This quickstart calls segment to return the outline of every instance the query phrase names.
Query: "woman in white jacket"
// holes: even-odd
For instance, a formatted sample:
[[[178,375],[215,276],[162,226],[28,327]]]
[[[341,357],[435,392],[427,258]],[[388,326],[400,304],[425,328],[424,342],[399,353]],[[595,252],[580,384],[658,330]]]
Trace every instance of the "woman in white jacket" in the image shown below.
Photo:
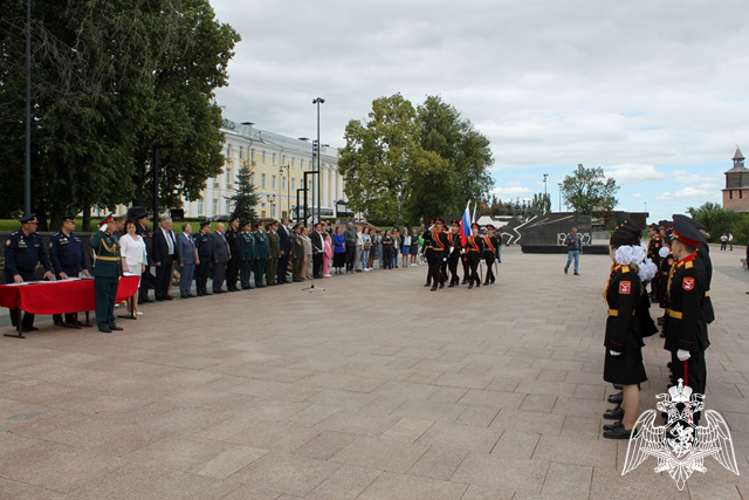
[[[122,259],[123,272],[126,272],[138,275],[140,280],[141,274],[145,272],[145,268],[147,260],[147,252],[144,239],[136,233],[136,223],[132,220],[128,220],[125,227],[126,233],[121,237],[119,241]],[[134,311],[128,311],[139,315],[144,314],[137,309],[138,297],[138,292],[137,288],[133,300]]]

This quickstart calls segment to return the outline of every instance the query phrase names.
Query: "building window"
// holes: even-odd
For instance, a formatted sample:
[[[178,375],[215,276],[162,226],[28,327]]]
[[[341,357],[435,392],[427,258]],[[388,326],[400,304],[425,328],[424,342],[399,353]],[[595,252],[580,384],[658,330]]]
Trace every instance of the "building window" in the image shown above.
[[[271,204],[271,208],[270,213],[271,211],[271,217],[275,217],[276,215],[276,206],[275,204]]]
[[[239,149],[239,156],[240,162],[243,158],[243,146],[240,146]]]
[[[213,178],[213,187],[215,188],[219,188],[219,180],[218,176],[217,176]]]
[[[312,160],[311,161],[310,159],[308,164],[309,170],[312,170],[313,163]]]
[[[291,167],[294,168],[295,168],[295,159],[293,156],[291,162]]]
[[[218,206],[218,201],[217,199],[213,199],[212,202],[212,211],[211,215],[215,215],[214,216],[217,214]]]
[[[291,187],[292,191],[295,191],[296,189],[296,180],[297,179],[293,178],[291,180]]]
[[[227,144],[227,148],[226,155],[227,160],[231,160],[232,158],[232,149],[231,144]]]
[[[232,169],[228,168],[227,168],[225,174],[226,172],[226,181],[227,187],[231,187],[233,183],[232,174]]]
[[[250,175],[250,184],[255,185],[255,178],[254,173],[253,171]]]
[[[276,188],[276,175],[272,175],[271,184],[271,188],[275,190]]]
[[[276,164],[276,153],[273,153],[272,156],[272,165],[275,166]]]
[[[231,200],[226,200],[225,204],[226,208],[226,214],[230,214],[232,212],[231,207]]]
[[[250,154],[250,160],[251,164],[255,162],[255,152],[254,148],[252,148]]]
[[[286,189],[286,177],[281,176],[282,183],[281,184],[281,189],[285,191]]]
[[[729,191],[729,199],[731,199],[732,201],[733,197],[733,191],[731,191],[733,190]]]
[[[281,165],[284,166],[286,165],[286,157],[284,154],[282,157]]]
[[[262,188],[266,188],[266,174],[264,173],[262,174],[261,175],[261,186]]]
[[[262,163],[265,164],[266,162],[266,151],[262,151]]]
[[[197,203],[197,215],[204,215],[203,209],[204,209],[203,203],[203,198],[200,198]]]

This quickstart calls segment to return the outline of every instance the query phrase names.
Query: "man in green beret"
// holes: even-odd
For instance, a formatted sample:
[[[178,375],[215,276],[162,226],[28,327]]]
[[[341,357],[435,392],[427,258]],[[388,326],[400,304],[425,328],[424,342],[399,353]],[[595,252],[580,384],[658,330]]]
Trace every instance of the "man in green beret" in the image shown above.
[[[116,229],[115,218],[111,215],[99,222],[99,230],[91,239],[89,244],[93,257],[93,272],[96,297],[96,320],[100,332],[105,333],[124,330],[115,324],[114,308],[118,285],[118,281],[121,270],[120,253],[118,243],[113,233]]]

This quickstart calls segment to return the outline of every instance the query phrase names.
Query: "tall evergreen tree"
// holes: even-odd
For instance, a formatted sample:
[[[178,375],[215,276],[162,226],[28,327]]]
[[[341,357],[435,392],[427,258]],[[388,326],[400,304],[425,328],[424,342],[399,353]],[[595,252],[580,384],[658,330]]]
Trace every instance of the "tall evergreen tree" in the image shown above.
[[[257,216],[255,208],[259,201],[259,196],[256,192],[256,188],[251,181],[252,171],[245,162],[238,172],[238,185],[235,195],[226,198],[231,201],[233,206],[232,216],[244,221],[254,221]]]

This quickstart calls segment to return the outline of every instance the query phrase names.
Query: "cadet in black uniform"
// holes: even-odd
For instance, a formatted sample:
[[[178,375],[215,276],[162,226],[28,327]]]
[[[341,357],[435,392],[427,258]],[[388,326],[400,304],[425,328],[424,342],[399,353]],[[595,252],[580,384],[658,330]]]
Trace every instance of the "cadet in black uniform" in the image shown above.
[[[673,383],[682,378],[685,386],[691,387],[694,393],[705,394],[707,373],[704,352],[710,345],[705,317],[703,312],[708,286],[708,281],[704,267],[696,262],[701,244],[706,242],[704,235],[693,226],[688,217],[674,214],[674,223],[672,249],[674,255],[678,260],[667,285],[667,291],[669,298],[669,308],[667,312],[665,349],[671,352],[671,361],[670,365]],[[692,417],[693,425],[697,426],[702,412],[696,412]]]
[[[481,286],[481,279],[478,272],[478,267],[481,261],[482,256],[484,252],[484,239],[479,234],[479,225],[476,223],[471,224],[472,234],[467,240],[465,249],[465,259],[469,266],[468,280],[469,284],[469,289],[473,288],[474,282],[478,288]]]
[[[58,279],[63,279],[78,276],[79,272],[85,276],[90,276],[89,269],[89,259],[81,238],[73,232],[75,228],[75,216],[62,216],[62,226],[60,232],[54,234],[50,239],[50,261]],[[79,328],[74,313],[67,313],[64,322],[61,314],[54,315],[54,324],[58,326]]]
[[[484,238],[485,247],[483,255],[487,266],[487,272],[484,284],[485,286],[490,283],[494,284],[496,279],[495,277],[493,268],[497,255],[497,249],[499,242],[495,234],[495,227],[491,224],[486,225],[487,234]]]
[[[146,246],[146,251],[148,262],[146,262],[145,269],[141,276],[140,288],[138,298],[139,304],[154,301],[148,297],[149,288],[153,288],[153,276],[150,270],[153,260],[153,235],[150,223],[149,215],[146,213],[142,213],[136,216],[137,223],[136,228],[136,233],[142,237]]]
[[[445,223],[441,218],[436,218],[434,229],[430,231],[428,253],[427,255],[432,283],[431,291],[436,291],[438,286],[444,289],[444,282],[441,276],[441,269],[443,261],[447,259],[447,251],[448,243],[447,236],[442,230]]]
[[[647,380],[641,350],[644,344],[639,320],[636,316],[639,303],[641,299],[641,286],[637,267],[630,265],[623,265],[616,262],[616,252],[619,247],[637,245],[633,232],[620,227],[613,233],[610,242],[610,253],[614,264],[610,277],[603,295],[607,302],[608,308],[604,346],[605,347],[604,380],[611,383],[623,385],[623,401],[621,406],[606,412],[603,417],[616,420],[622,418],[621,422],[604,426],[603,437],[613,439],[629,439],[638,415],[640,399],[639,384]]]
[[[211,222],[207,220],[200,223],[200,230],[195,236],[195,245],[198,251],[198,255],[200,263],[197,267],[196,272],[196,290],[198,296],[209,295],[207,288],[207,282],[210,272],[210,265],[212,261],[213,249],[213,239],[210,233],[210,228]]]
[[[230,258],[227,265],[226,278],[228,291],[238,291],[237,282],[239,272],[241,264],[241,251],[239,239],[239,221],[237,217],[232,217],[229,221],[230,228],[226,231],[226,239],[230,249]]]
[[[38,221],[33,213],[20,219],[21,227],[18,231],[11,233],[5,243],[5,271],[6,283],[19,283],[31,281],[35,281],[35,269],[38,263],[41,263],[45,270],[44,277],[51,281],[55,280],[45,246],[41,237],[36,231]],[[34,331],[39,329],[33,326],[34,320],[34,314],[25,313],[21,322],[22,331]],[[17,327],[17,311],[12,309],[10,313],[12,325]]]
[[[713,271],[710,257],[709,246],[707,242],[707,237],[706,226],[688,217],[688,221],[699,231],[704,235],[705,241],[701,243],[698,249],[696,261],[696,265],[701,265],[705,273],[707,280],[707,289],[705,292],[705,299],[703,302],[703,312],[704,318],[707,324],[711,324],[715,319],[714,310],[710,296],[710,290]]]
[[[450,231],[447,235],[449,244],[448,249],[448,265],[450,273],[450,283],[447,287],[453,287],[461,285],[457,270],[462,248],[461,236],[459,232],[459,223],[456,219],[451,222],[451,227]]]
[[[424,287],[428,287],[431,285],[432,277],[432,270],[429,264],[432,254],[431,245],[432,232],[434,229],[435,224],[435,220],[431,219],[428,227],[423,236],[424,240],[424,256],[427,261],[428,266],[427,274],[427,278]]]

